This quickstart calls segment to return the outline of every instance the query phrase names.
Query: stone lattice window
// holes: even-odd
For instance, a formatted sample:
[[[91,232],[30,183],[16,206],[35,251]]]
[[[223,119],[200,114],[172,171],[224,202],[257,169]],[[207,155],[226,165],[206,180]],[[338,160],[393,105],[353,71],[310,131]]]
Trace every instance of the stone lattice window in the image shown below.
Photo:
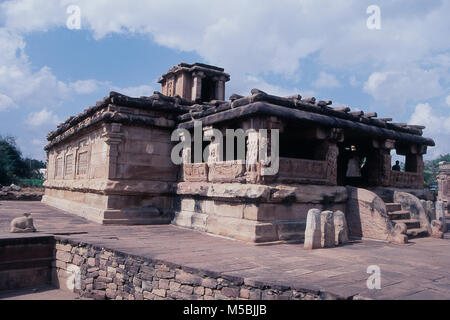
[[[87,174],[88,164],[88,152],[82,152],[84,153],[80,153],[78,157],[78,167],[77,174],[79,175],[83,175]]]
[[[71,154],[66,156],[65,169],[65,175],[69,175],[73,174],[73,163],[74,159],[73,154]]]
[[[56,159],[55,165],[55,169],[56,177],[61,177],[63,174],[63,159],[64,158],[60,157]]]

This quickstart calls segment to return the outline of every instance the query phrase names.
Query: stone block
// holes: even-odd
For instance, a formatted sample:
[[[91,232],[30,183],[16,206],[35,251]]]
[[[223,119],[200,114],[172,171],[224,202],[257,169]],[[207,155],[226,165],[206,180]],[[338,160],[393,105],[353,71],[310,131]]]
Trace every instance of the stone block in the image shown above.
[[[72,247],[70,244],[66,244],[56,243],[55,248],[56,246],[56,250],[60,251],[64,251],[71,252],[72,248]]]
[[[347,243],[349,239],[348,236],[348,229],[346,220],[345,215],[342,211],[337,211],[333,213],[334,218],[335,238],[335,244],[337,245]]]
[[[203,280],[202,278],[201,285],[204,287],[212,289],[216,289],[216,288],[218,284],[217,280],[213,278],[204,278]]]
[[[443,225],[442,232],[447,232],[446,217],[445,215],[446,211],[446,207],[444,202],[442,201],[436,201],[436,220],[441,221]]]
[[[161,279],[160,278],[158,287],[161,289],[167,289],[165,290],[169,289],[169,285],[170,281],[166,279]]]
[[[169,290],[172,291],[178,291],[180,289],[181,285],[180,283],[172,281],[170,281],[169,284]]]
[[[202,283],[202,278],[199,276],[185,272],[181,270],[179,271],[177,271],[175,278],[177,282],[179,282],[182,284],[197,285],[201,285]]]
[[[333,212],[331,211],[325,211],[321,212],[321,244],[323,248],[327,248],[336,246],[335,245],[335,230],[334,225]]]
[[[240,292],[239,288],[227,287],[223,287],[221,291],[223,295],[224,295],[231,298],[235,298],[239,297]]]
[[[153,289],[152,291],[152,295],[153,294],[160,297],[166,297],[166,290],[162,289]]]
[[[304,248],[307,249],[316,249],[322,247],[321,239],[322,235],[321,226],[321,213],[319,209],[311,209],[308,213],[305,233]]]
[[[69,263],[72,261],[72,254],[70,252],[64,251],[57,251],[56,254],[56,259],[64,262]]]
[[[151,292],[153,289],[152,281],[142,281],[142,287],[144,291],[148,291]]]
[[[192,286],[188,285],[181,285],[181,286],[179,290],[180,292],[188,294],[193,294],[193,292],[194,288]]]
[[[203,296],[205,292],[205,288],[201,286],[198,286],[194,288],[194,294],[196,295]]]

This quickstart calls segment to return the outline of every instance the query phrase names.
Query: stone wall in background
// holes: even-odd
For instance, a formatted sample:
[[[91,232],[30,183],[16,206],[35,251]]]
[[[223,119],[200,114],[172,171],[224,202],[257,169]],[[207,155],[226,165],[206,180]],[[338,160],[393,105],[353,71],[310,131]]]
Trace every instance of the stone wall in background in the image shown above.
[[[124,254],[119,252],[84,244],[70,243],[66,240],[60,238],[56,243],[56,247],[54,267],[54,277],[53,282],[62,288],[79,293],[81,296],[98,299],[133,300],[156,300],[163,299],[176,300],[180,299],[185,300],[199,299],[204,300],[230,299],[269,300],[309,300],[330,299],[329,295],[311,291],[255,281],[251,281],[238,277],[231,277],[208,271],[195,270],[159,261]]]

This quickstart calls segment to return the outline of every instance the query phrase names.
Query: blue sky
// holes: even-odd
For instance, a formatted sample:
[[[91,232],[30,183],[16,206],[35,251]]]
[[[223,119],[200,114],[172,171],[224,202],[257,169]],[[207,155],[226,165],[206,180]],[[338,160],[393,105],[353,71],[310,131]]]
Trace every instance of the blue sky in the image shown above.
[[[135,96],[150,95],[159,88],[157,78],[178,62],[203,62],[224,67],[232,79],[227,85],[226,96],[236,93],[248,95],[252,88],[258,88],[272,94],[283,95],[299,94],[333,101],[333,105],[378,112],[379,117],[393,117],[395,121],[428,126],[424,134],[435,139],[437,147],[429,149],[428,159],[450,151],[450,18],[450,1],[391,0],[387,1],[340,0],[228,1],[161,1],[16,0],[0,2],[0,134],[15,136],[24,155],[44,159],[45,135],[60,122],[100,100],[112,90]],[[66,24],[70,15],[66,11],[70,4],[80,7],[81,30],[70,30]],[[369,29],[366,22],[373,14],[365,12],[370,4],[380,7],[381,29]]]

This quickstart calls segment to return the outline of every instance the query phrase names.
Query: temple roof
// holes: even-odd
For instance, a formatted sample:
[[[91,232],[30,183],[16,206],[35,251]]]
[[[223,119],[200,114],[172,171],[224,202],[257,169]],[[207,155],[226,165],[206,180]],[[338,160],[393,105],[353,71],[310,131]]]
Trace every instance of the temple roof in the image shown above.
[[[240,119],[257,115],[272,115],[288,120],[321,125],[327,127],[341,128],[379,138],[396,140],[400,142],[415,143],[430,146],[435,146],[434,140],[422,136],[424,127],[402,123],[392,123],[390,118],[379,119],[375,112],[367,113],[363,111],[353,111],[348,107],[332,107],[332,102],[323,100],[318,101],[314,98],[303,98],[299,95],[287,97],[274,96],[257,89],[253,89],[250,96],[242,96],[234,94],[230,97],[230,101],[213,101],[197,104],[178,96],[170,97],[157,92],[148,97],[133,98],[114,92],[95,105],[85,110],[81,113],[68,119],[47,135],[47,139],[52,142],[45,149],[63,140],[58,136],[89,118],[100,117],[99,112],[111,105],[140,109],[162,111],[175,116],[176,127],[189,129],[193,127],[195,120],[201,121],[204,125],[212,125]],[[136,117],[116,112],[113,114],[103,113],[97,122],[103,120],[110,122],[133,122]],[[204,67],[200,64],[189,65],[185,64],[179,64],[183,68]]]
[[[182,62],[177,65],[173,67],[166,73],[161,76],[158,80],[159,84],[165,81],[165,79],[171,75],[181,72],[186,72],[190,73],[196,71],[201,71],[208,75],[214,76],[215,75],[223,76],[226,78],[226,82],[230,80],[230,75],[224,72],[224,69],[220,67],[209,65],[202,63],[198,63],[190,64]]]

